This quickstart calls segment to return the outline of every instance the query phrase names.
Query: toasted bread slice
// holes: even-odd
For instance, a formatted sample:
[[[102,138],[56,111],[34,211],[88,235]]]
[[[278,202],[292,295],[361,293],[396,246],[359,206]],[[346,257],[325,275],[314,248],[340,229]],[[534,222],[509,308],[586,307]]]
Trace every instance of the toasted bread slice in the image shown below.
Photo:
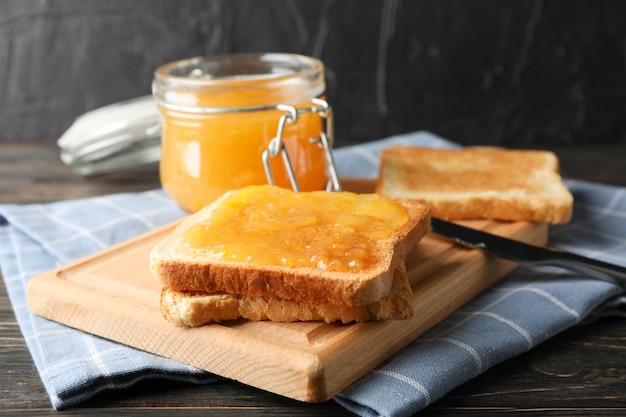
[[[437,149],[410,147],[392,147],[382,151],[376,192],[386,197],[422,201],[431,207],[433,216],[449,220],[476,219],[491,219],[509,221],[529,221],[543,223],[565,223],[572,217],[573,197],[563,182],[559,173],[559,163],[555,154],[548,151],[524,150],[511,150],[493,147],[471,147],[460,149]]]
[[[396,320],[407,319],[412,316],[412,290],[406,274],[404,264],[400,264],[396,269],[390,294],[380,300],[364,306],[339,306],[328,303],[315,303],[254,296],[226,294],[213,294],[185,291],[175,291],[168,288],[163,289],[161,295],[161,311],[167,320],[180,327],[196,327],[212,323],[243,318],[255,321],[269,320],[277,322],[311,321],[340,322],[345,323],[378,320]]]
[[[337,193],[321,192],[301,193],[270,186],[255,186],[228,192],[215,202],[184,220],[167,239],[155,246],[151,252],[151,269],[163,287],[176,291],[191,291],[211,294],[223,293],[348,306],[365,306],[389,295],[396,266],[404,262],[407,253],[430,229],[430,209],[419,202],[408,202],[404,205],[374,194],[360,195],[344,192]],[[188,238],[198,230],[209,230],[201,236],[209,238],[226,230],[216,241],[227,241],[225,246],[195,247]],[[355,254],[361,256],[353,269],[351,265],[333,271],[334,256],[351,256]],[[254,263],[256,255],[266,256],[281,260],[294,257],[294,261],[284,265],[279,262]],[[227,252],[233,247],[239,247],[238,260],[232,260]],[[380,232],[391,225],[393,229],[381,237]],[[319,261],[306,263],[319,255],[324,252]],[[310,247],[315,248],[313,254],[303,249]],[[305,261],[302,266],[297,262],[301,257]],[[362,235],[362,230],[367,230],[369,234]]]

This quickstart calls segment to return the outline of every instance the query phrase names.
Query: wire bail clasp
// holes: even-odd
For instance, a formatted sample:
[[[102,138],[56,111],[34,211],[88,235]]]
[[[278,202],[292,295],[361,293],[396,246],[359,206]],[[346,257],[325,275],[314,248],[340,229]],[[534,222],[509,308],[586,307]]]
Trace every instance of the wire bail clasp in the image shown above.
[[[315,98],[311,100],[313,105],[309,107],[297,108],[290,105],[278,104],[276,108],[285,112],[280,118],[276,135],[269,143],[267,148],[262,155],[263,162],[268,183],[275,186],[275,181],[270,162],[270,158],[275,158],[282,156],[284,166],[285,166],[289,180],[294,191],[299,192],[300,188],[287,150],[283,138],[286,123],[295,123],[302,114],[311,112],[316,113],[321,117],[324,123],[324,127],[318,138],[310,138],[310,142],[319,146],[323,149],[326,162],[327,172],[327,191],[341,191],[341,186],[338,177],[332,153],[332,148],[334,140],[333,129],[333,115],[331,107],[325,100]]]

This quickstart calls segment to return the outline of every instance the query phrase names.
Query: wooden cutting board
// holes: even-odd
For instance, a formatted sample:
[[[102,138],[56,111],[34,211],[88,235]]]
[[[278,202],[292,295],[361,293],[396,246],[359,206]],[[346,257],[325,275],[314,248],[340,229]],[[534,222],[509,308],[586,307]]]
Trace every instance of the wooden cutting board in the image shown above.
[[[414,316],[408,320],[348,324],[255,322],[240,320],[194,328],[179,328],[162,319],[159,306],[161,288],[149,270],[149,253],[152,247],[172,230],[174,223],[36,277],[29,282],[27,289],[28,302],[33,313],[90,333],[185,363],[240,382],[301,401],[316,402],[328,400],[488,287],[517,266],[513,263],[490,257],[432,234],[427,235],[407,257],[407,270],[414,292]],[[476,221],[463,224],[539,245],[547,242],[547,226],[527,223],[503,223],[488,221]],[[372,183],[344,181],[344,189],[367,192]]]

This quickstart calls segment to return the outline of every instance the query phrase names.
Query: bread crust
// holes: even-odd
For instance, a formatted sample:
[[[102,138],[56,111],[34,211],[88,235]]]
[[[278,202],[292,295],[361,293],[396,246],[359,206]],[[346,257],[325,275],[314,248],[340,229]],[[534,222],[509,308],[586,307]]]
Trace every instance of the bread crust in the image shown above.
[[[488,219],[510,221],[527,221],[556,224],[570,221],[573,208],[573,197],[560,177],[558,159],[553,152],[538,150],[513,150],[494,147],[471,147],[459,149],[438,149],[398,146],[382,150],[380,170],[377,182],[376,192],[389,198],[415,200],[429,205],[433,216],[448,220]]]
[[[398,320],[411,318],[413,313],[412,302],[413,293],[406,274],[404,262],[396,268],[390,293],[382,299],[364,306],[339,306],[326,302],[318,303],[279,299],[269,297],[227,294],[213,294],[189,291],[177,291],[164,287],[161,294],[161,312],[167,320],[180,327],[197,327],[207,324],[243,318],[255,321],[269,320],[277,322],[311,321],[338,322],[346,323],[376,320]]]
[[[229,193],[227,193],[211,205],[183,221],[169,237],[154,247],[150,256],[150,263],[152,271],[163,287],[176,291],[190,291],[210,293],[224,293],[254,296],[263,296],[276,299],[291,300],[315,303],[326,303],[345,306],[362,306],[375,302],[388,295],[391,289],[394,276],[394,270],[399,264],[403,263],[407,253],[430,230],[430,209],[422,203],[411,201],[400,201],[409,216],[409,221],[387,240],[381,242],[371,250],[384,259],[369,270],[352,273],[332,271],[323,271],[311,268],[292,268],[275,265],[252,266],[239,262],[226,262],[213,260],[184,250],[181,244],[181,235],[190,227],[210,214]]]

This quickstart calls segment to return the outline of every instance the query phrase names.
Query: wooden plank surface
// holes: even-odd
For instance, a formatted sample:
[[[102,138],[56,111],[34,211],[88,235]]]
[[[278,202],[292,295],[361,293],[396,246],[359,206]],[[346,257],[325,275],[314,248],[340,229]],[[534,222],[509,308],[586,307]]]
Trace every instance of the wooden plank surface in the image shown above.
[[[29,307],[36,314],[103,337],[188,364],[231,379],[294,399],[309,402],[321,402],[329,399],[513,269],[515,265],[457,245],[446,239],[429,234],[407,256],[407,272],[414,291],[414,313],[412,319],[352,324],[328,324],[319,322],[289,323],[257,322],[240,320],[194,328],[178,328],[164,320],[159,311],[160,286],[149,270],[149,253],[154,245],[173,230],[172,224],[34,278],[28,284]],[[471,222],[472,226],[537,244],[544,244],[547,238],[547,226],[526,223]]]

